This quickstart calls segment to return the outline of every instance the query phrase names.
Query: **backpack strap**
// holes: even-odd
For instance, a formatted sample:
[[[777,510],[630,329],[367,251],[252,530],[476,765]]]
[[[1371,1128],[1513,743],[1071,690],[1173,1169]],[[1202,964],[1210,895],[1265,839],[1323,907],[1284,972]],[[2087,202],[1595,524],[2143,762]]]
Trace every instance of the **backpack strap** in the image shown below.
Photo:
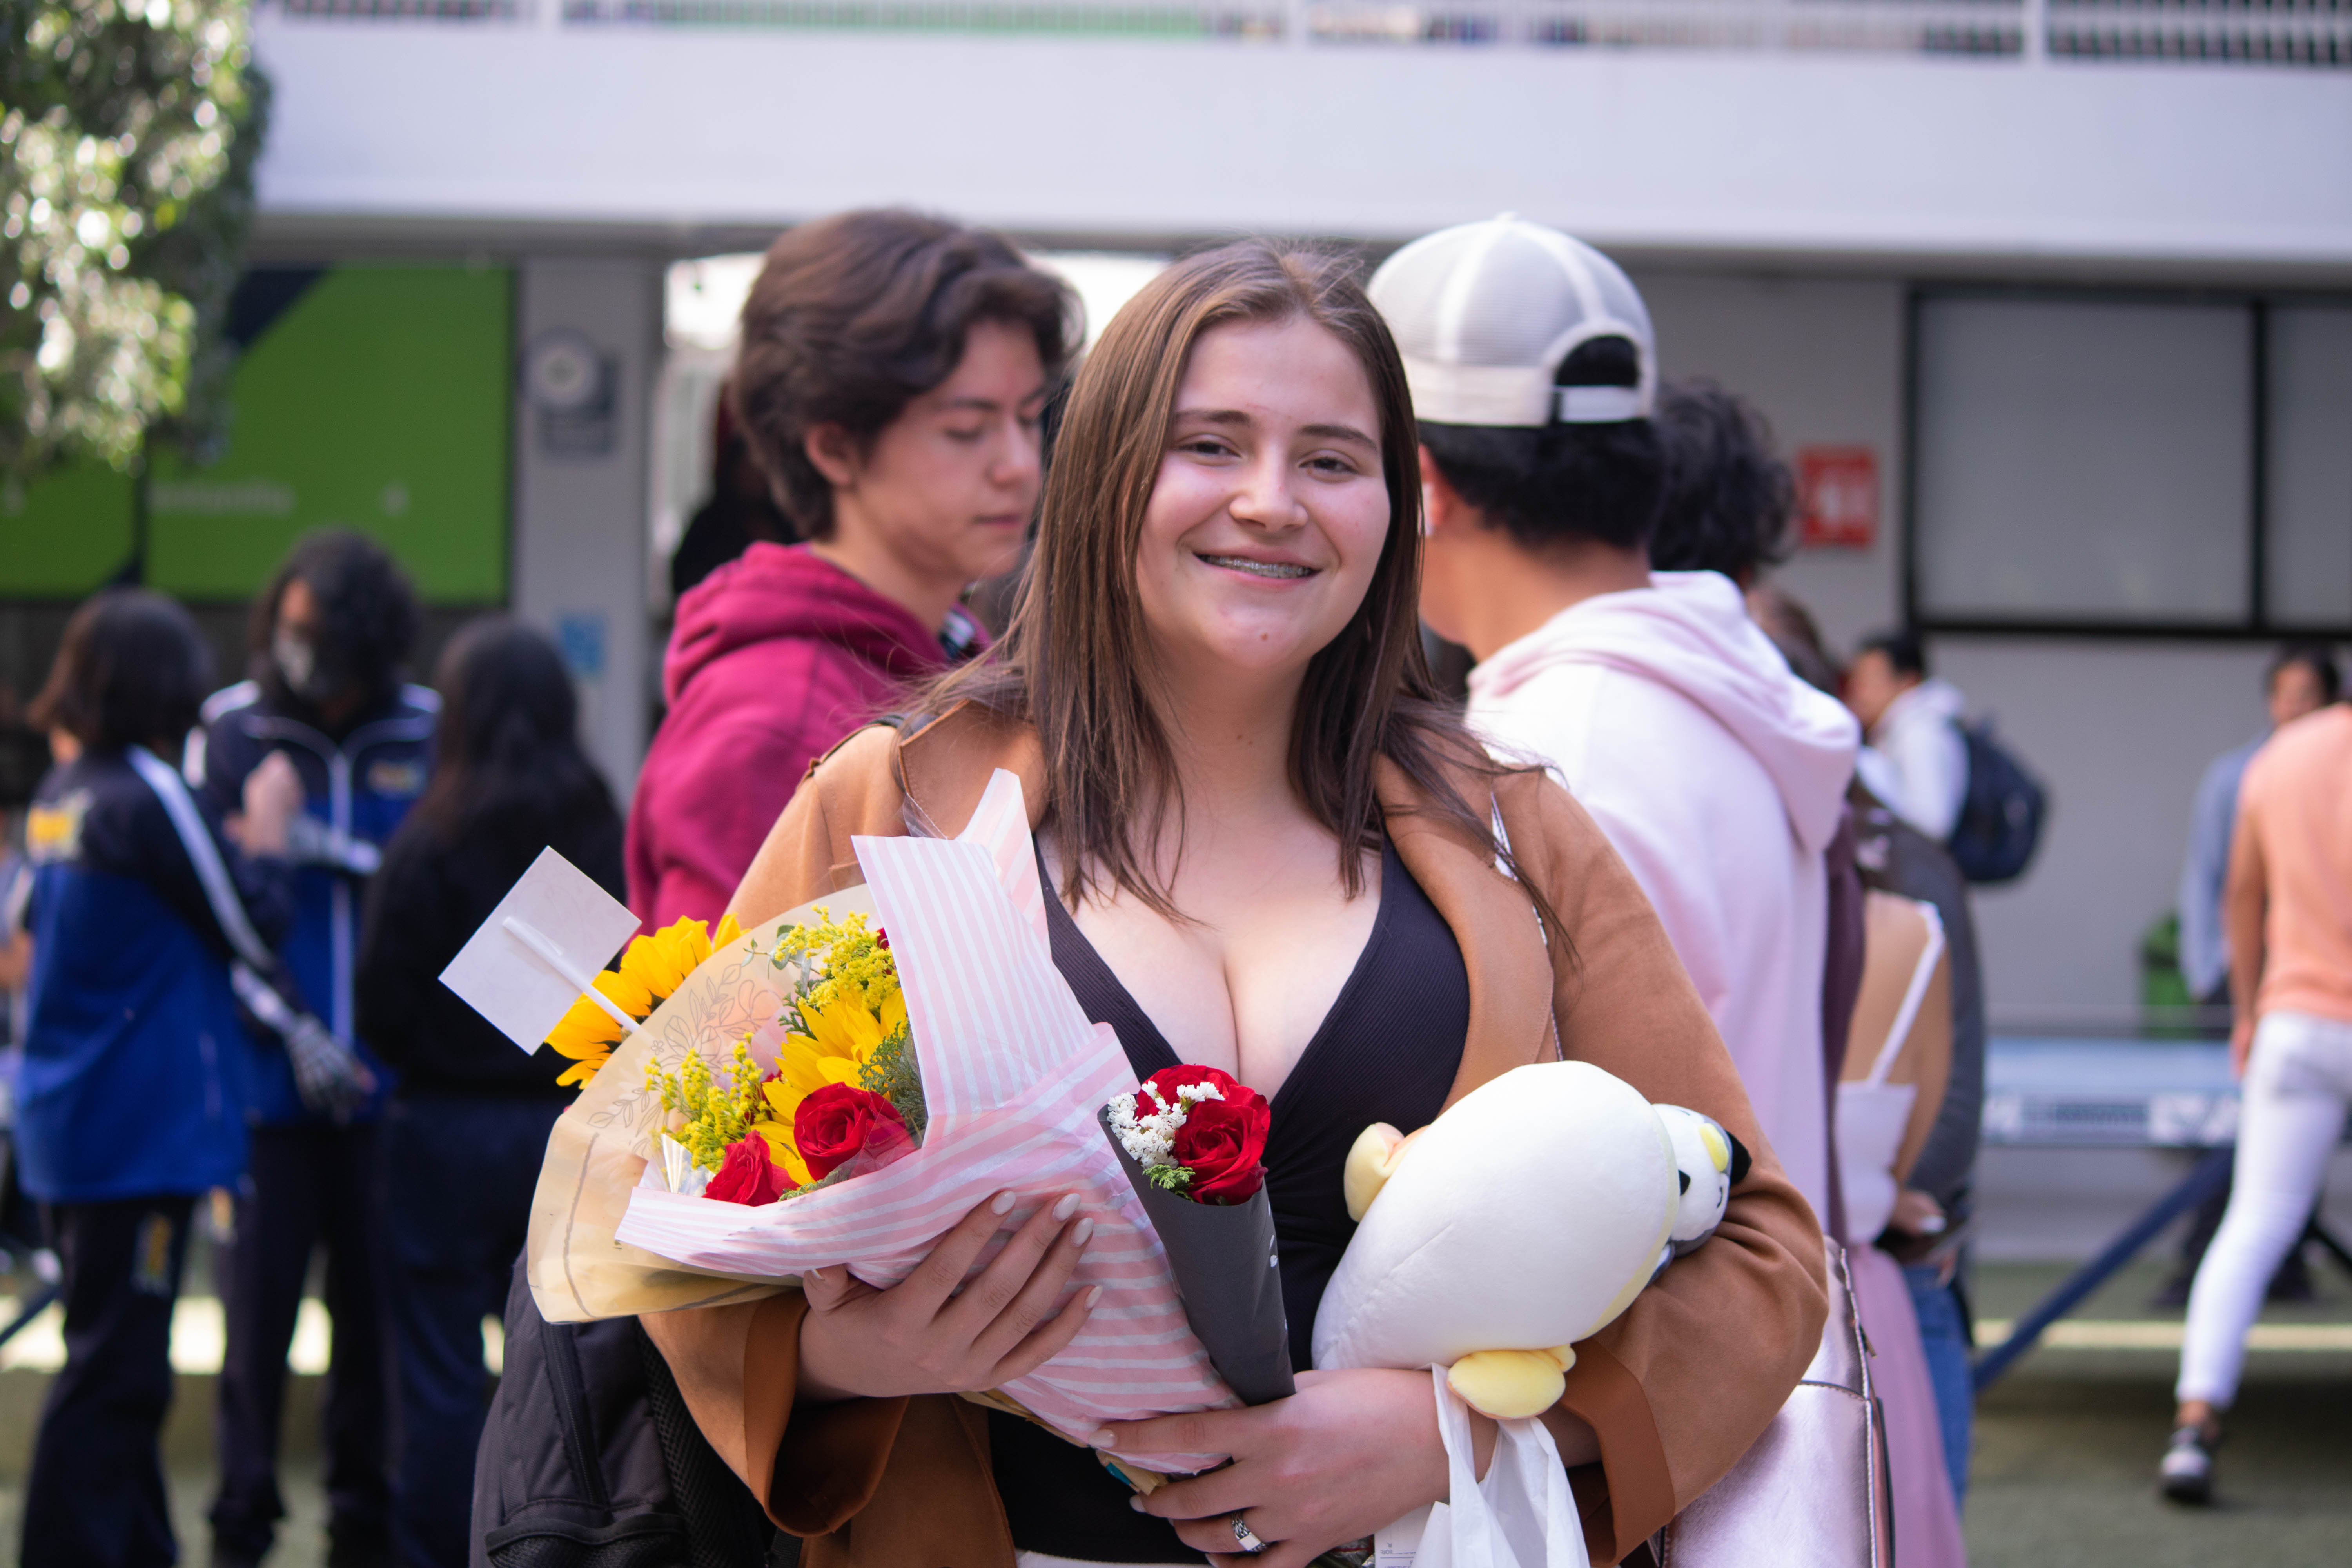
[[[685,1521],[690,1568],[750,1568],[764,1560],[772,1568],[794,1568],[799,1555],[800,1539],[772,1527],[753,1494],[715,1453],[693,1419],[667,1362],[639,1324],[636,1328],[646,1399],[676,1510]]]

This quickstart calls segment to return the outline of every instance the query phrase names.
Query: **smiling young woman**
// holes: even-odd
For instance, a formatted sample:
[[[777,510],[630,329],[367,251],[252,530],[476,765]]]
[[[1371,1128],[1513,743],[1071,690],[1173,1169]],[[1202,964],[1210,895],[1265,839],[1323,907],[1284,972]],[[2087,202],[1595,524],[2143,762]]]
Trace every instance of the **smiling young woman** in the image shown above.
[[[1273,1405],[1137,1422],[1097,1439],[1128,1453],[1222,1451],[1234,1463],[1136,1500],[1082,1447],[949,1395],[992,1387],[1051,1358],[1083,1325],[1089,1303],[1066,1288],[1092,1226],[1069,1205],[1042,1206],[973,1281],[951,1294],[1002,1220],[982,1205],[900,1286],[878,1291],[829,1268],[770,1301],[647,1318],[700,1426],[816,1567],[1009,1568],[1063,1561],[1234,1563],[1257,1541],[1268,1568],[1296,1568],[1445,1494],[1446,1468],[1426,1372],[1311,1370],[1308,1331],[1349,1234],[1340,1174],[1347,1146],[1370,1121],[1422,1126],[1459,1096],[1512,1067],[1565,1053],[1717,1118],[1758,1152],[1716,1241],[1677,1266],[1580,1353],[1550,1426],[1579,1491],[1596,1562],[1615,1562],[1720,1476],[1770,1420],[1816,1348],[1824,1310],[1819,1230],[1761,1139],[1728,1058],[1640,889],[1584,814],[1542,775],[1492,765],[1431,691],[1418,637],[1419,490],[1412,410],[1388,331],[1339,262],[1249,241],[1179,262],[1122,310],[1076,380],[1045,495],[1034,570],[1005,639],[988,658],[934,684],[917,723],[861,732],[817,767],[775,826],[732,907],[753,922],[854,879],[853,834],[958,831],[997,766],[1021,774],[1058,899],[1047,900],[1055,961],[1092,1017],[1113,1026],[1139,1077],[1185,1060],[1230,1070],[1273,1101],[1266,1160],[1299,1392]]]

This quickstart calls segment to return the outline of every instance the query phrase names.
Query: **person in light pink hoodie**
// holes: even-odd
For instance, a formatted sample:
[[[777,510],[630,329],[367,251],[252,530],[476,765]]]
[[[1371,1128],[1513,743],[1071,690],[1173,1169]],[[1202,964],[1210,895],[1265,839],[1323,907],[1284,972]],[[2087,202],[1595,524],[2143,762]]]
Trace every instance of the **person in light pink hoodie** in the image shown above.
[[[1045,402],[1079,338],[1074,296],[996,235],[909,212],[848,213],[790,231],[772,248],[746,301],[730,410],[782,510],[808,542],[792,546],[759,542],[682,595],[663,672],[667,713],[647,755],[627,823],[628,902],[650,931],[684,917],[715,921],[809,766],[860,724],[887,710],[897,689],[980,649],[986,637],[961,604],[970,584],[1013,567],[1041,489],[1039,426]]]
[[[1657,422],[1654,336],[1640,296],[1614,263],[1565,235],[1508,216],[1426,236],[1391,257],[1369,289],[1397,336],[1417,411],[1426,521],[1421,606],[1427,626],[1472,652],[1468,720],[1494,751],[1548,766],[1601,829],[1649,898],[1738,1068],[1765,1137],[1818,1215],[1829,1219],[1832,1161],[1822,1028],[1830,914],[1826,852],[1838,832],[1860,742],[1858,723],[1836,700],[1801,680],[1748,614],[1740,585],[1717,570],[1653,571],[1647,544],[1667,505],[1671,456]],[[1888,1407],[1895,1527],[1908,1568],[1965,1568],[1966,1557],[1916,1315],[1899,1268],[1864,1237],[1846,1236],[1856,1292]]]
[[[1738,586],[1716,572],[1652,573],[1645,545],[1665,500],[1668,450],[1654,421],[1655,348],[1644,305],[1625,275],[1599,252],[1544,226],[1507,217],[1426,236],[1389,258],[1369,289],[1397,335],[1419,418],[1427,532],[1421,602],[1424,622],[1479,660],[1469,678],[1469,720],[1495,750],[1548,765],[1601,826],[1651,900],[1727,1046],[1770,1143],[1817,1215],[1827,1215],[1830,1163],[1822,1026],[1828,911],[1823,851],[1837,830],[1859,741],[1855,721],[1832,699],[1801,681],[1747,614]]]

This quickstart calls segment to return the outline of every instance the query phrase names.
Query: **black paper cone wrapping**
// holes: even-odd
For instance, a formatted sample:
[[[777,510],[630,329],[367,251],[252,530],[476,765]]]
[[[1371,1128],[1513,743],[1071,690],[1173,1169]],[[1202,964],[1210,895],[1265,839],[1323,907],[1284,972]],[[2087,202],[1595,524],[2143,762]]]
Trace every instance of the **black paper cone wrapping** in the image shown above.
[[[1263,1185],[1247,1202],[1231,1205],[1202,1204],[1154,1185],[1113,1131],[1108,1105],[1097,1112],[1104,1131],[1162,1244],[1189,1324],[1207,1352],[1214,1369],[1246,1405],[1255,1405],[1290,1396],[1295,1391],[1270,1198]]]

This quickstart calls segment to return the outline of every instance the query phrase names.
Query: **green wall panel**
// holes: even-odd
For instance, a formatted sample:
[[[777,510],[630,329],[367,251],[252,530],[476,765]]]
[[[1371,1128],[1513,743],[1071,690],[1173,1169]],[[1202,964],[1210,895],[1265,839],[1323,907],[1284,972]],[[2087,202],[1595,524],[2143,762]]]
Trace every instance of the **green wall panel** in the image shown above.
[[[255,592],[299,532],[331,524],[358,528],[384,541],[430,600],[493,602],[507,596],[511,286],[506,271],[458,267],[343,267],[334,268],[298,299],[247,351],[236,374],[235,423],[227,453],[203,470],[159,463],[151,485],[151,584],[194,598],[238,598]]]
[[[132,493],[130,477],[102,467],[58,471],[16,491],[0,491],[0,595],[78,597],[111,577],[129,559],[131,539]]]
[[[224,456],[201,469],[163,458],[150,478],[148,584],[194,600],[242,600],[260,587],[296,536],[317,526],[345,525],[377,536],[397,556],[429,602],[492,603],[507,597],[512,321],[509,272],[447,265],[332,267],[292,300],[244,351],[234,374],[233,423]],[[105,582],[130,558],[131,482],[105,469],[60,473],[0,500],[0,595],[78,597]]]

